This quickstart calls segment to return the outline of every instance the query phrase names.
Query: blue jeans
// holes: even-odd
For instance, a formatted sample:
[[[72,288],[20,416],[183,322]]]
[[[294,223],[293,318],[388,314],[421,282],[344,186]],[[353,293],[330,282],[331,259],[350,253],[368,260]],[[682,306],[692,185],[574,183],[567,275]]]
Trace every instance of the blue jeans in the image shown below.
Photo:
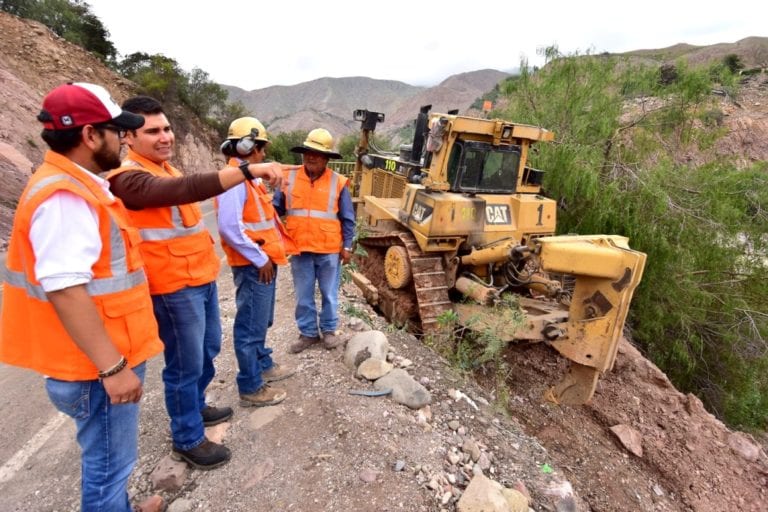
[[[322,254],[303,252],[298,255],[292,256],[290,260],[294,287],[296,295],[295,317],[299,331],[303,336],[316,337],[321,333],[336,331],[338,321],[338,294],[341,268],[339,254]],[[321,294],[321,309],[319,317],[315,301],[315,282],[318,286]]]
[[[49,398],[56,408],[74,419],[77,432],[77,441],[81,449],[81,511],[86,512],[131,512],[131,508],[126,488],[128,480],[137,459],[139,404],[112,404],[101,382],[97,380],[81,381],[64,381],[52,378],[45,378],[45,385]],[[146,364],[142,363],[132,369],[143,382]]]
[[[221,330],[216,281],[203,285],[183,288],[173,293],[152,296],[155,316],[159,327],[159,335],[164,344],[165,367],[162,373],[165,391],[166,408],[171,420],[171,432],[174,446],[181,450],[189,450],[201,444],[205,439],[203,422],[201,412],[205,405],[205,391],[215,374],[213,360],[221,350]]]
[[[271,357],[272,349],[266,347],[267,329],[273,325],[276,287],[277,269],[275,267],[275,276],[271,283],[266,284],[259,281],[259,269],[252,265],[236,266],[231,268],[236,289],[236,302],[237,310],[233,328],[234,347],[238,363],[237,385],[240,394],[248,394],[256,392],[263,386],[262,372],[270,369],[274,365]]]

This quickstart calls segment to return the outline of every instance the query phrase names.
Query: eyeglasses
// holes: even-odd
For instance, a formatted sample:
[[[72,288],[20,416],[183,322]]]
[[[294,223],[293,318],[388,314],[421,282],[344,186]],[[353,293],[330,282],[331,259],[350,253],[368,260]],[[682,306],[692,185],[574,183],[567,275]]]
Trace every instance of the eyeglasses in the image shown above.
[[[111,131],[112,131],[118,134],[119,138],[123,138],[127,135],[127,130],[122,128],[107,124],[101,124],[103,125],[98,125],[97,128],[104,129]]]

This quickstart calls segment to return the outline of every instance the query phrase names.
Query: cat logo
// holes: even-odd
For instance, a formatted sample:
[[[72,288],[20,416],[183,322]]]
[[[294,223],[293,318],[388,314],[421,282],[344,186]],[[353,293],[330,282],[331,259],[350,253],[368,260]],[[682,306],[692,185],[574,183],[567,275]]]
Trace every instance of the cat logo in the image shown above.
[[[416,223],[421,224],[428,220],[432,214],[433,208],[430,206],[420,202],[415,202],[411,213],[411,217]]]
[[[491,225],[510,224],[510,214],[509,205],[495,205],[486,205],[486,223]]]

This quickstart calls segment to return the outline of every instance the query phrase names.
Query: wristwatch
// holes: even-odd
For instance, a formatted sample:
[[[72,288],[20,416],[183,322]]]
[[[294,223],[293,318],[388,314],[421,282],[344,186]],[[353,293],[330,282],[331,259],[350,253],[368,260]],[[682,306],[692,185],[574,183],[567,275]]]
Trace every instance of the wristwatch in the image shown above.
[[[246,179],[248,180],[252,180],[255,178],[254,177],[249,170],[249,165],[251,164],[247,161],[243,161],[245,162],[240,163],[238,167],[241,171]]]
[[[343,250],[349,252],[353,251],[352,250],[352,248],[350,247],[343,247]]]

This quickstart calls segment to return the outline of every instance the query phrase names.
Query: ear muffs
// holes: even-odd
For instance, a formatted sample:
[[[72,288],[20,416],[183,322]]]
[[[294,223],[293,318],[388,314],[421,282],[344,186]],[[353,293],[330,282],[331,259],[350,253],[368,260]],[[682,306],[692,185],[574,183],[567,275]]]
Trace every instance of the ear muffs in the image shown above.
[[[248,156],[253,153],[257,142],[250,137],[244,137],[240,139],[228,139],[223,142],[220,147],[222,153],[227,156]]]
[[[250,137],[244,137],[238,140],[235,146],[235,149],[238,155],[242,156],[246,156],[250,155],[255,150],[256,142]]]
[[[226,156],[235,156],[234,153],[233,149],[232,144],[233,141],[231,139],[227,139],[221,144],[220,149],[220,151]]]

